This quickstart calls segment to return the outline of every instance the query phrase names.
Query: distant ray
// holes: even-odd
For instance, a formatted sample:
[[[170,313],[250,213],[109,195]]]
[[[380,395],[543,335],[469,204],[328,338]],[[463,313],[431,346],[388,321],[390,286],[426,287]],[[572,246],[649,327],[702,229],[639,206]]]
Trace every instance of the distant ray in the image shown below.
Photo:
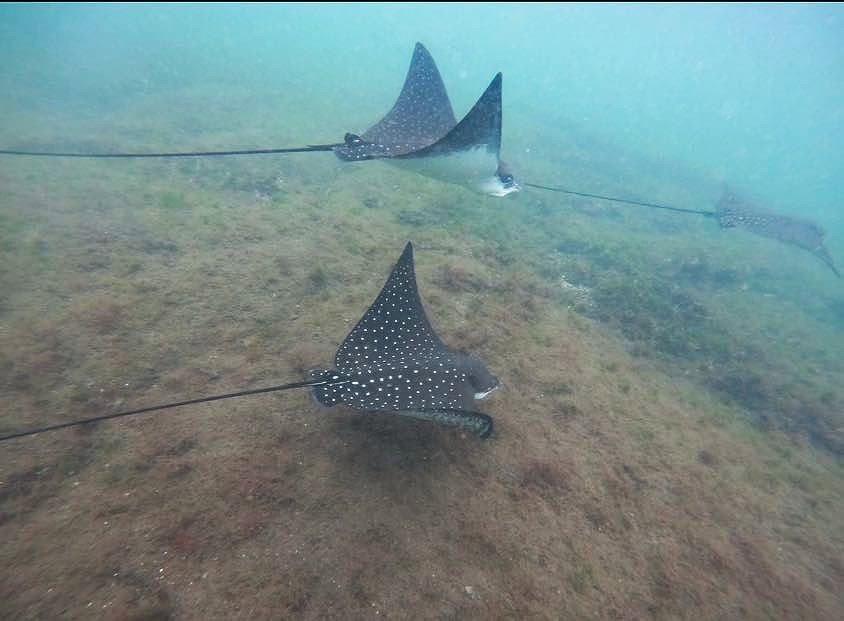
[[[783,243],[799,247],[807,250],[822,261],[839,277],[841,277],[824,242],[825,232],[823,228],[814,222],[801,218],[779,214],[760,208],[726,188],[716,207],[715,218],[722,229],[738,227],[758,235],[774,239]]]
[[[500,158],[502,123],[502,75],[498,73],[474,106],[460,122],[438,141],[429,146],[391,160],[401,166],[440,180],[472,187],[486,194],[504,196],[521,189],[514,179],[507,166]]]
[[[725,190],[714,211],[710,210],[694,209],[583,192],[563,188],[528,182],[522,182],[524,186],[570,195],[667,211],[674,213],[697,215],[715,219],[722,229],[733,228],[742,228],[752,233],[806,249],[820,259],[840,278],[840,275],[824,242],[825,232],[821,226],[809,220],[780,214],[760,208],[739,197],[733,192]]]

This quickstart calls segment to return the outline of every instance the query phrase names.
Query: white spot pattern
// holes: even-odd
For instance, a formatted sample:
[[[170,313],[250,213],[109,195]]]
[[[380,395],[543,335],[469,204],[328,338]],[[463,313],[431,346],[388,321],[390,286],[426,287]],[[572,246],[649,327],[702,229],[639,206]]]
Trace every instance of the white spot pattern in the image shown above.
[[[470,380],[468,357],[449,350],[434,332],[426,315],[417,290],[413,261],[412,247],[409,243],[376,300],[341,345],[335,357],[336,370],[321,372],[321,377],[347,377],[347,381],[314,388],[314,394],[321,403],[328,406],[343,404],[359,409],[374,409],[395,411],[449,409],[463,410],[471,408],[475,392]]]
[[[405,155],[431,145],[444,136],[457,124],[444,84],[434,61],[423,45],[417,43],[402,90],[391,110],[383,118],[360,137],[350,134],[346,136],[346,144],[334,150],[341,159],[354,161]]]

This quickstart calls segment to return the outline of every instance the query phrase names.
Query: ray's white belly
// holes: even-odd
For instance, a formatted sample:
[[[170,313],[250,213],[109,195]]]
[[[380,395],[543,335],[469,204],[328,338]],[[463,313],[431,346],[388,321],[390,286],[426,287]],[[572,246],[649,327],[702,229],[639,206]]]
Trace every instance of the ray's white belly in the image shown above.
[[[391,159],[387,161],[399,167],[437,180],[469,187],[474,190],[486,193],[494,193],[489,191],[490,183],[496,179],[496,173],[498,165],[498,158],[484,146],[464,151],[432,157]]]

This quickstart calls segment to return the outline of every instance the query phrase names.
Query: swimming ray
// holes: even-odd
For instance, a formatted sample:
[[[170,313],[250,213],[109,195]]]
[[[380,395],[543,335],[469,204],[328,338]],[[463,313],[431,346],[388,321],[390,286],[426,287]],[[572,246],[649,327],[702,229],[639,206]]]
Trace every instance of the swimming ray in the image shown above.
[[[494,196],[504,196],[520,189],[500,157],[502,126],[502,74],[498,73],[475,104],[459,123],[455,119],[448,96],[435,62],[423,45],[417,43],[402,91],[390,112],[381,120],[361,135],[347,133],[342,144],[332,150],[343,161],[359,161],[382,159],[435,179],[468,186]]]
[[[343,142],[286,148],[144,153],[84,153],[39,151],[20,149],[0,149],[0,155],[89,158],[151,158],[286,154],[332,151],[340,160],[350,162],[380,159],[397,163],[404,158],[413,159],[416,165],[406,166],[424,175],[448,182],[467,186],[495,196],[504,196],[520,189],[499,157],[501,138],[501,73],[497,74],[487,89],[469,113],[458,124],[436,63],[424,45],[417,41],[402,90],[390,111],[378,122],[361,134],[346,133]],[[418,165],[422,160],[431,158],[438,160],[431,165]]]
[[[335,369],[314,371],[315,379],[330,378],[334,383],[313,387],[313,394],[320,403],[329,407],[342,403],[358,409],[384,410],[399,413],[449,412],[464,411],[472,407],[475,400],[483,398],[498,387],[498,382],[477,359],[447,347],[436,334],[427,317],[417,290],[413,262],[412,246],[409,242],[376,300],[341,345],[335,357]]]
[[[716,211],[685,208],[675,206],[582,192],[523,181],[522,186],[571,195],[686,214],[693,214],[716,219],[721,229],[734,228],[742,228],[754,234],[773,239],[782,243],[799,247],[807,250],[826,264],[836,276],[841,277],[832,257],[824,243],[825,231],[821,226],[807,219],[784,215],[760,208],[739,197],[733,191],[725,190],[716,205]]]
[[[779,214],[760,208],[726,188],[716,206],[715,216],[719,225],[723,229],[738,227],[758,235],[770,238],[783,243],[805,249],[823,262],[840,278],[841,276],[824,242],[825,230],[814,222],[801,218]]]
[[[313,371],[310,380],[186,400],[109,414],[17,432],[0,434],[0,442],[80,425],[207,402],[299,388],[311,388],[317,401],[328,407],[343,404],[359,410],[389,412],[464,429],[486,439],[493,431],[493,420],[488,415],[473,411],[475,401],[483,399],[499,387],[499,383],[481,361],[465,353],[448,348],[435,333],[427,317],[418,292],[415,276],[412,245],[409,241],[377,298],[342,343],[335,356],[335,369]]]

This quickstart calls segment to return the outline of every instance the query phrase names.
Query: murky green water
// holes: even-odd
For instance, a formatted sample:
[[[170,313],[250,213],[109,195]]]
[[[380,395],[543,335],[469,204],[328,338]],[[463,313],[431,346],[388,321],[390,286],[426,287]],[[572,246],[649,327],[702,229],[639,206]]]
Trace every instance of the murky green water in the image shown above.
[[[0,618],[839,618],[842,611],[844,400],[844,287],[826,266],[807,251],[700,217],[530,189],[498,199],[379,162],[343,163],[328,152],[265,157],[127,160],[44,159],[0,156],[0,432],[6,433],[160,403],[300,380],[313,368],[330,366],[339,345],[374,299],[407,240],[415,242],[418,288],[436,333],[451,347],[477,355],[503,385],[478,405],[497,425],[491,439],[405,417],[320,407],[304,391],[220,401],[0,443]],[[415,42],[422,41],[436,60],[459,120],[499,70],[504,74],[502,154],[519,180],[691,209],[713,210],[724,183],[766,208],[822,225],[832,260],[844,265],[842,190],[844,14],[838,5],[745,6],[437,5],[121,6],[5,5],[0,11],[0,148],[96,152],[246,149],[333,143],[378,121],[399,93]]]

